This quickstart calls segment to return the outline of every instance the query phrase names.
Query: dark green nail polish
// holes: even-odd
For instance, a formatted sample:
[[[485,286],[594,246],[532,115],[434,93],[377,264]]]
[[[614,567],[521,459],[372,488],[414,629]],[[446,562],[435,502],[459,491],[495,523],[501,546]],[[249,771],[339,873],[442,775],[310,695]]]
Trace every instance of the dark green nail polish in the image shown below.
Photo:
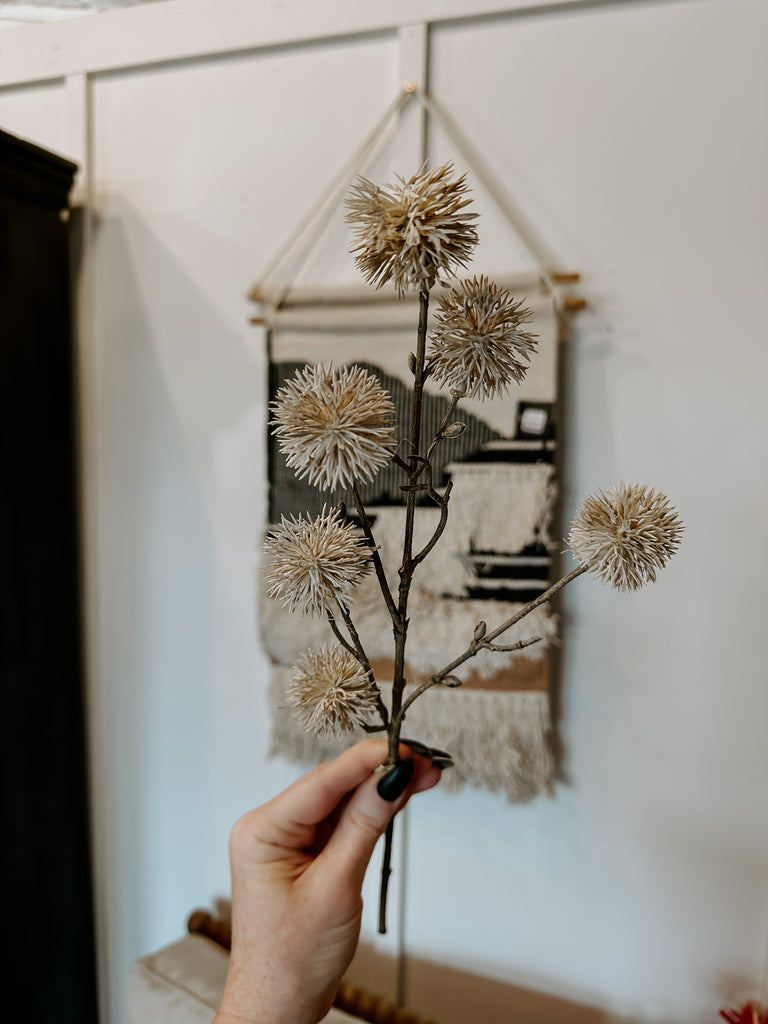
[[[393,802],[401,796],[411,779],[414,771],[415,764],[414,759],[409,757],[401,760],[388,771],[380,780],[377,785],[377,791],[380,797],[388,802]]]

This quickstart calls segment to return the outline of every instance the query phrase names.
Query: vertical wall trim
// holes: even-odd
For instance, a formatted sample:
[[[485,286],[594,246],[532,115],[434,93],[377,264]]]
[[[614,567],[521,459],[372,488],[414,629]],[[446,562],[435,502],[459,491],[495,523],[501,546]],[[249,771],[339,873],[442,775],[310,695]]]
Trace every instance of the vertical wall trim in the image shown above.
[[[92,81],[88,74],[76,74],[65,78],[66,132],[67,155],[77,162],[80,169],[72,194],[73,215],[78,219],[79,239],[78,262],[73,266],[74,342],[79,469],[80,544],[83,579],[82,594],[83,652],[85,671],[85,699],[96,959],[99,1018],[105,1024],[110,1020],[109,976],[110,952],[108,912],[109,902],[109,861],[106,790],[105,717],[101,682],[99,637],[97,483],[98,450],[98,373],[93,323],[92,278],[94,186],[93,156]]]
[[[87,74],[75,74],[64,79],[65,92],[67,156],[78,163],[80,170],[76,178],[71,198],[73,206],[83,206],[90,177],[89,156],[89,137],[90,133],[89,116],[89,82]]]
[[[424,92],[428,92],[429,25],[423,22],[404,26],[398,31],[400,84],[407,88],[414,87]],[[401,113],[398,135],[398,174],[409,176],[417,171],[427,158],[427,116],[422,104],[410,102]]]

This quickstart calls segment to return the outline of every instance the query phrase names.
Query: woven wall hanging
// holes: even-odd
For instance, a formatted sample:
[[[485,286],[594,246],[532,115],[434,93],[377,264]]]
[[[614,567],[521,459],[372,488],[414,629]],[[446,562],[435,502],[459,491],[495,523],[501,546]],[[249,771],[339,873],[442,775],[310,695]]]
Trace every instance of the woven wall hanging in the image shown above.
[[[561,297],[557,279],[539,266],[529,273],[495,281],[523,299],[534,317],[526,329],[538,337],[538,351],[522,384],[501,400],[463,402],[457,417],[466,424],[463,434],[444,447],[434,468],[438,488],[452,481],[451,508],[446,531],[414,585],[406,676],[413,686],[443,666],[456,647],[456,638],[470,637],[477,621],[500,622],[548,588],[552,561],[562,544],[552,519],[557,492],[558,392],[558,352],[567,326],[563,308],[578,308],[580,301]],[[534,648],[503,654],[485,652],[475,658],[459,690],[435,687],[410,709],[405,734],[450,751],[457,765],[444,782],[455,788],[466,783],[504,792],[511,801],[525,801],[550,790],[553,767],[551,747],[551,651],[557,640],[557,616],[544,604],[525,620],[524,634],[543,637]],[[393,290],[373,291],[363,285],[312,289],[273,284],[289,260],[284,251],[254,291],[267,331],[270,397],[306,363],[359,364],[376,376],[400,410],[408,410],[408,355],[413,349],[418,300],[398,299]],[[284,688],[295,663],[305,651],[328,641],[328,624],[320,619],[296,618],[260,590],[260,636],[271,663],[272,753],[306,764],[334,756],[356,737],[322,738],[306,733],[285,705]],[[316,514],[342,501],[353,510],[355,502],[343,492],[322,492],[300,481],[286,465],[274,439],[268,434],[269,528],[284,515]],[[385,564],[396,586],[402,515],[402,474],[387,466],[361,491]],[[354,618],[382,691],[391,677],[392,625],[372,575],[356,589]],[[332,215],[345,183],[382,141],[386,128],[408,97],[393,105],[304,227],[304,235],[316,240]],[[448,400],[427,382],[425,405],[426,431],[442,421]],[[416,533],[430,537],[439,512],[427,501],[417,510]],[[293,272],[306,259],[308,245],[301,231],[291,242]],[[409,424],[398,424],[397,437],[409,436]],[[469,146],[451,131],[467,159]],[[431,113],[438,114],[433,102],[418,95]],[[510,630],[506,643],[524,638]]]

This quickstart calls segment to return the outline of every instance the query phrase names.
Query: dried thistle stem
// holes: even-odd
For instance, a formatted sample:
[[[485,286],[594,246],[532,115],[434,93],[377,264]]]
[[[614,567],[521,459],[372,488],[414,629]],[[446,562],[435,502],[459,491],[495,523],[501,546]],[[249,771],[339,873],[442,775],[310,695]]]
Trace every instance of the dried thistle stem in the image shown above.
[[[371,524],[356,484],[352,484],[352,489],[356,507],[363,531],[371,551],[371,557],[385,603],[394,623],[399,617],[398,609],[391,592],[378,548],[373,533]]]
[[[391,874],[391,862],[394,828],[394,817],[388,824],[385,834],[385,845],[381,871],[378,925],[378,934],[387,934],[386,913],[389,881]]]
[[[563,576],[538,597],[534,599],[494,630],[486,635],[480,643],[491,642],[526,616],[536,608],[546,603],[558,592],[569,583],[589,569],[589,565],[580,565]],[[474,650],[471,655],[462,658],[462,662],[476,653]],[[453,671],[449,668],[447,672]]]
[[[410,487],[407,493],[403,551],[402,562],[399,570],[400,580],[398,607],[398,621],[395,625],[395,650],[392,707],[392,728],[390,732],[389,759],[392,764],[396,763],[399,740],[399,723],[397,717],[400,707],[405,684],[404,673],[405,651],[408,621],[407,616],[409,594],[413,576],[413,541],[416,499],[416,491],[413,487],[421,471],[420,448],[425,355],[429,300],[429,292],[422,289],[419,293],[419,317],[416,354],[414,366],[414,387],[411,430]]]
[[[460,398],[460,395],[453,394],[447,411],[437,431],[428,451],[426,458],[422,463],[419,473],[426,470],[427,476],[427,490],[430,496],[440,509],[440,519],[431,539],[419,553],[412,558],[414,567],[421,563],[428,555],[439,540],[447,525],[448,513],[448,504],[453,483],[449,481],[442,496],[434,489],[432,478],[432,458],[439,444],[445,437],[445,431],[452,421]]]
[[[442,684],[453,669],[463,662],[457,658],[457,664],[452,664],[431,677],[423,683],[412,693],[402,705],[399,714],[401,726],[407,711],[417,698],[433,686]],[[469,655],[464,660],[475,655],[479,650],[485,648],[500,651],[517,651],[533,645],[541,640],[540,636],[536,636],[519,641],[514,644],[503,647],[497,647],[481,642],[477,644],[477,648]]]
[[[478,640],[473,639],[464,652],[418,687],[398,709],[397,714],[393,713],[392,730],[397,730],[398,735],[407,710],[416,699],[432,686],[442,684],[446,677],[483,649],[512,651],[522,649],[539,641],[540,637],[530,638],[502,648],[494,648],[493,641],[539,606],[547,602],[566,585],[589,569],[589,565],[581,565],[563,576],[538,597],[530,602],[495,629]]]
[[[357,652],[353,646],[340,630],[332,611],[328,608],[326,615],[331,629],[340,645],[350,653],[359,658]]]
[[[389,717],[387,708],[382,699],[372,668],[363,648],[356,630],[349,619],[345,617],[345,621],[352,637],[352,642],[342,633],[332,612],[328,609],[327,616],[331,629],[340,645],[351,654],[352,654],[367,673],[369,679],[377,694],[375,704],[383,723],[382,726],[375,726],[365,723],[362,727],[367,732],[377,732],[389,729]],[[340,609],[344,616],[344,606],[339,605]]]
[[[385,727],[389,728],[389,721],[387,709],[383,702],[372,668],[348,609],[343,603],[339,601],[338,606],[352,642],[352,652],[366,672],[377,693],[376,705]]]
[[[389,764],[397,763],[402,718],[399,714],[405,685],[404,668],[408,620],[407,615],[409,594],[415,567],[413,557],[413,539],[416,499],[415,483],[421,471],[419,453],[421,436],[422,402],[425,373],[426,338],[429,304],[429,291],[422,289],[419,293],[419,315],[416,358],[414,364],[414,388],[411,431],[411,446],[409,482],[411,486],[407,492],[403,553],[400,569],[397,616],[393,616],[393,628],[395,647],[391,716],[389,730]],[[386,832],[381,874],[378,929],[380,934],[386,934],[386,907],[392,855],[393,827],[391,822]]]
[[[436,502],[440,508],[440,519],[432,537],[422,550],[413,558],[414,567],[424,560],[434,547],[442,535],[447,524],[448,516],[448,505],[452,488],[452,481],[449,481],[442,496],[432,489],[430,480],[429,494]]]
[[[430,465],[433,456],[439,444],[445,438],[445,431],[453,420],[461,395],[453,392],[449,406],[432,442],[428,451],[426,459]]]
[[[353,652],[358,659],[363,668],[373,677],[373,674],[369,659],[366,654],[356,628],[352,620],[349,610],[342,602],[338,602],[338,606],[343,620],[350,636],[353,647]]]

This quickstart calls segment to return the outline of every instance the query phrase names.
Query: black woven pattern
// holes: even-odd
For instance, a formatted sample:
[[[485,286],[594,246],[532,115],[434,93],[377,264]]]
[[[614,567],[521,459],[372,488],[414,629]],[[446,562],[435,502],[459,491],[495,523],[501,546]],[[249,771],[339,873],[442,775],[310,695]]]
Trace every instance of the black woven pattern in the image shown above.
[[[331,491],[321,491],[296,477],[292,469],[288,468],[271,430],[268,437],[269,517],[271,523],[278,522],[281,515],[318,514],[324,505],[332,506],[343,500],[353,510],[354,502],[350,493],[341,488]],[[445,465],[472,459],[489,440],[503,440],[503,436],[473,415],[459,410],[455,418],[467,424],[464,432],[457,438],[444,441],[439,447],[433,462],[433,483],[439,488],[446,482]],[[395,436],[399,441],[398,453],[405,461],[410,456],[409,441],[411,432],[412,392],[399,378],[389,376],[373,365],[361,361],[359,365],[375,376],[391,396],[398,413]],[[401,505],[404,497],[401,488],[405,481],[404,472],[391,462],[382,468],[371,482],[359,488],[366,507]],[[426,449],[436,433],[449,405],[448,399],[424,393],[422,427],[422,450]],[[274,398],[278,389],[306,364],[302,362],[272,362],[270,366],[270,399]],[[419,495],[419,504],[431,504],[429,497]]]

